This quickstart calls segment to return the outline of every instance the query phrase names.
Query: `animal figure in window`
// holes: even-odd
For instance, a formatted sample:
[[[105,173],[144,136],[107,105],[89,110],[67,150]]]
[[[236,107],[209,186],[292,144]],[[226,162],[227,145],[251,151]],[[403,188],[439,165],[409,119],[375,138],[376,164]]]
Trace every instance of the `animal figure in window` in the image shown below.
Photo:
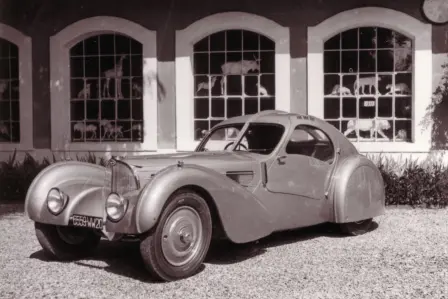
[[[108,120],[107,119],[103,119],[100,121],[100,125],[102,128],[103,134],[102,138],[103,140],[106,136],[106,133],[109,137],[110,135],[110,133],[113,127],[112,123]]]
[[[376,76],[372,76],[370,77],[366,77],[357,79],[354,83],[353,87],[355,94],[355,95],[359,95],[359,89],[361,89],[363,95],[365,95],[365,87],[368,87],[369,95],[373,95],[372,91],[372,87],[376,90],[377,94],[380,94],[378,90],[376,85],[377,81]],[[381,77],[378,76],[378,84],[381,80]]]
[[[8,81],[6,80],[0,80],[0,99],[4,99],[3,98],[5,92],[8,88]]]
[[[207,80],[207,82],[202,82],[198,83],[197,88],[196,94],[198,94],[199,91],[203,89],[205,90],[209,90],[213,88],[217,79],[217,77],[215,76],[211,76],[210,79],[210,84]]]
[[[402,129],[401,129],[397,132],[396,139],[402,140],[406,140],[407,138],[407,134],[406,130]]]
[[[133,96],[135,96],[135,98],[142,98],[142,92],[143,94],[142,87],[141,85],[137,83],[133,83],[132,86]]]
[[[123,98],[121,85],[123,73],[123,62],[127,55],[122,55],[120,58],[118,63],[111,69],[107,70],[103,73],[106,81],[104,86],[103,89],[103,97],[106,97],[110,98],[112,97],[110,93],[109,86],[110,88],[110,81],[111,79],[115,79],[116,92],[116,96],[119,98]]]
[[[123,130],[122,132],[123,126],[115,126],[108,120],[104,119],[100,121],[100,124],[103,128],[103,139],[107,137],[110,138],[116,137],[120,137],[123,138]]]
[[[385,135],[384,130],[390,130],[391,126],[388,120],[380,119],[357,119],[353,120],[349,120],[347,126],[347,130],[343,134],[347,136],[354,131],[359,139],[363,138],[359,135],[359,131],[370,131],[370,138],[373,139],[373,133],[375,132],[385,139],[389,140],[389,138]]]
[[[338,84],[336,84],[333,88],[331,93],[329,94],[332,95],[352,95],[350,89],[344,86],[342,86]]]
[[[137,134],[140,139],[142,136],[143,127],[142,124],[138,123],[139,124],[134,124],[131,128],[131,129],[123,131],[120,133],[124,133],[132,131],[137,131]],[[121,136],[123,136],[122,134]]]
[[[89,99],[91,94],[91,85],[90,83],[86,83],[83,89],[78,93],[77,98],[80,99]]]
[[[267,89],[263,86],[260,84],[258,83],[256,84],[258,89],[258,94],[262,96],[268,96],[268,94]]]
[[[96,138],[96,136],[97,126],[96,126],[92,124],[88,125],[82,122],[77,122],[74,126],[74,131],[76,132],[80,132],[81,136],[80,135],[80,139],[84,139],[84,137],[85,135],[87,139],[87,133],[91,133],[91,137],[88,139],[92,139]]]
[[[390,90],[385,94],[389,95],[393,94],[397,95],[399,94],[403,95],[406,94],[410,94],[410,90],[408,86],[404,83],[398,83],[393,86],[392,84],[388,84],[386,87],[387,90]]]
[[[131,129],[134,131],[137,131],[137,134],[140,139],[142,136],[143,128],[142,124],[134,124]]]
[[[260,65],[261,59],[257,59],[254,55],[254,60],[242,60],[234,62],[228,62],[224,63],[221,67],[222,73],[224,76],[231,75],[241,75],[241,82],[242,90],[245,91],[244,84],[244,76],[248,74],[250,70],[251,71],[260,71]],[[225,76],[221,81],[221,94],[224,94],[224,82],[227,80]]]
[[[0,121],[0,136],[6,136],[4,137],[8,138],[10,137],[8,127],[3,121]]]
[[[116,125],[108,128],[109,134],[110,137],[114,136],[115,137],[119,137],[123,138],[124,136],[122,131],[123,127],[123,126]]]

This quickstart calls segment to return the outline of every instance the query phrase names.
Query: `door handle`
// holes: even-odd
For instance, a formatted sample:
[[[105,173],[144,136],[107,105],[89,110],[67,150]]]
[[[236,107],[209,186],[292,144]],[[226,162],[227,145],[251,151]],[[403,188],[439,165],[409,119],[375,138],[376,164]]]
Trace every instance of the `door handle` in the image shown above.
[[[285,155],[281,155],[283,156],[278,156],[277,159],[278,163],[282,165],[285,164],[284,158],[285,159],[288,157]]]

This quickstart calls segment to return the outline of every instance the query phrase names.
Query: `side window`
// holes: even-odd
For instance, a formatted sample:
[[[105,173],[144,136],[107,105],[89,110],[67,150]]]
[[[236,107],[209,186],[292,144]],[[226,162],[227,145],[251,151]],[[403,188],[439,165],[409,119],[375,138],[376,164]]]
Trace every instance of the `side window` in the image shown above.
[[[332,163],[334,156],[334,147],[331,141],[327,135],[321,130],[315,127],[307,125],[298,125],[293,132],[288,143],[286,147],[286,153],[293,155],[302,155],[312,157],[321,161],[325,162]]]

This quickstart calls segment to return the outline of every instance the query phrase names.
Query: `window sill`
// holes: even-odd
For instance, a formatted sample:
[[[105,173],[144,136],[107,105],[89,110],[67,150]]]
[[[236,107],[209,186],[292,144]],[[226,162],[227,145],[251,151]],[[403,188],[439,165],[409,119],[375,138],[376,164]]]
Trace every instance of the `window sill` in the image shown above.
[[[25,143],[2,143],[0,142],[1,153],[2,152],[12,152],[15,150],[22,152],[27,152],[32,151],[34,150],[33,146],[30,145]]]
[[[158,150],[153,147],[151,142],[144,143],[136,142],[99,143],[90,142],[83,143],[68,143],[62,147],[53,147],[51,151],[104,151],[109,152],[107,151],[118,152],[143,152],[154,151]]]
[[[351,142],[356,147],[359,152],[364,153],[426,153],[430,151],[430,143],[420,143],[412,142],[414,143],[406,142],[366,142],[360,141],[362,142]]]

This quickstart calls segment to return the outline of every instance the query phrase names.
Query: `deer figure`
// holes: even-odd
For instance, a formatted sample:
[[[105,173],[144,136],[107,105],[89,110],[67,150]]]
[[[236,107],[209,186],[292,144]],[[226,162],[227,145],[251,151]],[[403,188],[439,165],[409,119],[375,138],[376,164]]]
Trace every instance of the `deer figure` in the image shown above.
[[[111,69],[105,71],[104,74],[106,80],[105,84],[103,88],[103,97],[111,97],[109,89],[110,80],[113,78],[115,79],[116,87],[116,93],[118,97],[119,98],[123,98],[121,87],[121,79],[123,75],[123,62],[127,55],[122,55],[120,58],[119,62]]]
[[[261,59],[254,56],[254,60],[244,60],[229,62],[224,63],[221,67],[222,73],[224,76],[221,82],[221,94],[224,94],[224,81],[227,75],[241,75],[242,86],[242,90],[245,91],[244,76],[250,71],[260,71],[260,63]]]

